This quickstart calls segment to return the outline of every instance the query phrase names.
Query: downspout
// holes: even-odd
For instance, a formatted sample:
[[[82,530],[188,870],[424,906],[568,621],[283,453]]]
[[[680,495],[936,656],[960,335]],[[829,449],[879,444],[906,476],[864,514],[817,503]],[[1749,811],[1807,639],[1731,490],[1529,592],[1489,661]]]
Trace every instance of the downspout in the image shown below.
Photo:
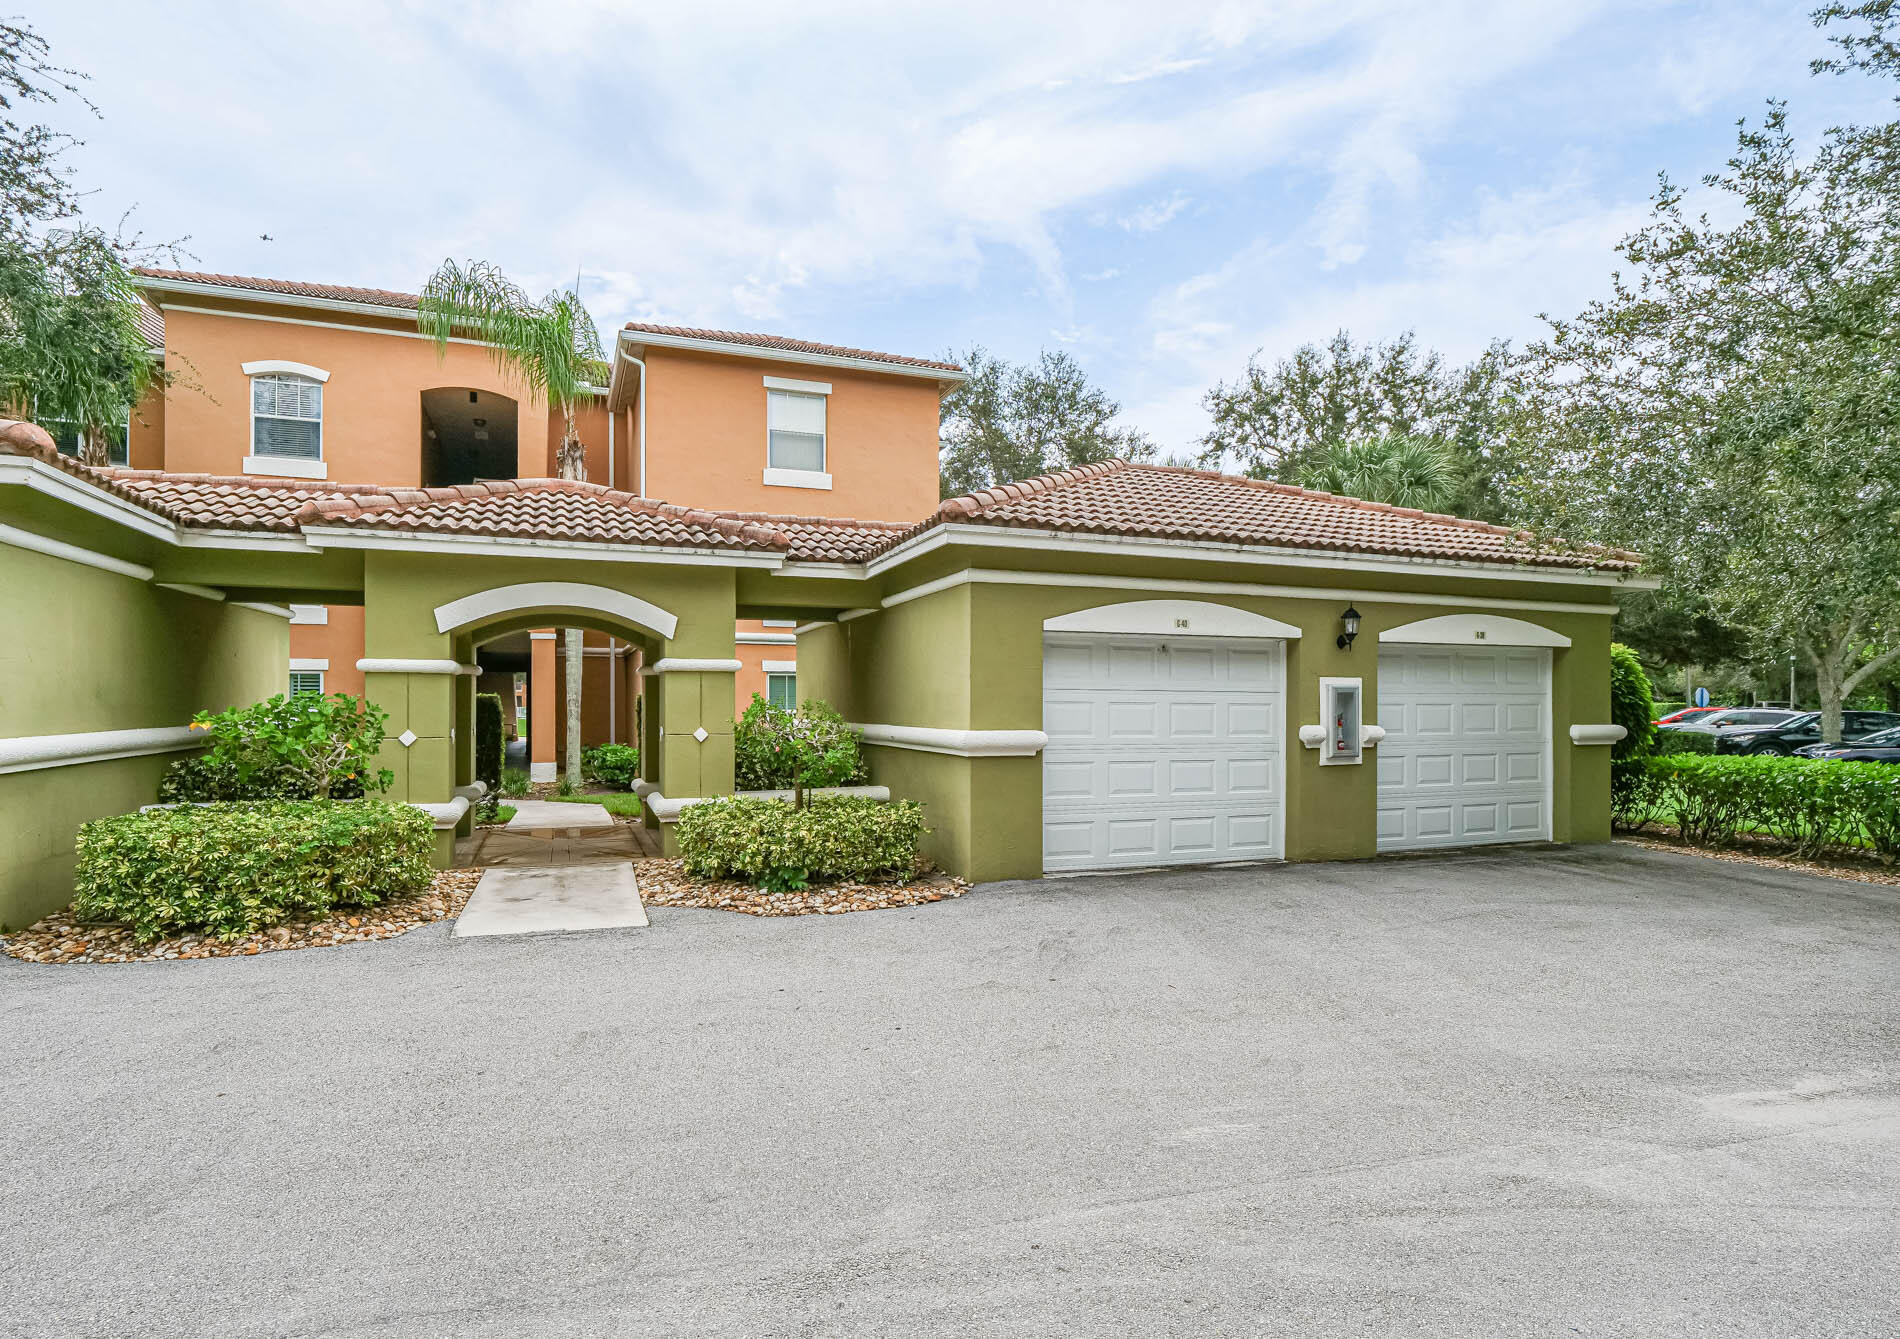
[[[640,371],[639,393],[636,430],[639,473],[639,483],[637,495],[643,498],[647,497],[646,430],[646,384],[647,368],[643,360],[635,358],[623,350],[616,350],[621,359],[638,367]]]
[[[609,489],[616,488],[615,463],[615,424],[618,414],[609,407],[607,420],[608,436],[607,444],[608,450],[608,478],[606,482]]]

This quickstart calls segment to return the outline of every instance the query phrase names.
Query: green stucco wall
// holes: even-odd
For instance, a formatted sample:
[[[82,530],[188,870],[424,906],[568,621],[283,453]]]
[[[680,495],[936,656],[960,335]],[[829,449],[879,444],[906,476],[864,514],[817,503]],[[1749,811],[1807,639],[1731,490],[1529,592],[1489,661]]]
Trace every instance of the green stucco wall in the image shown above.
[[[6,577],[0,587],[0,717],[0,738],[186,725],[199,709],[222,709],[284,691],[289,626],[282,617],[174,592],[125,576],[11,546],[0,546]],[[0,775],[0,926],[18,928],[70,901],[76,830],[82,822],[149,804],[175,753],[42,768]]]
[[[1608,840],[1608,749],[1572,745],[1568,726],[1608,721],[1608,613],[1494,608],[1477,602],[1496,598],[1609,607],[1604,591],[1567,585],[1404,576],[1363,579],[1364,591],[1341,592],[1338,571],[1316,579],[1300,571],[1205,564],[1194,575],[1206,581],[1295,586],[1325,584],[1325,593],[1269,596],[971,582],[800,637],[801,696],[830,698],[858,723],[987,730],[1041,728],[1043,623],[1046,619],[1083,609],[1144,599],[1194,599],[1245,609],[1301,628],[1302,638],[1287,641],[1285,747],[1285,856],[1291,860],[1361,859],[1376,851],[1376,749],[1358,766],[1321,766],[1319,753],[1298,743],[1298,728],[1319,722],[1321,677],[1362,678],[1369,722],[1378,722],[1378,635],[1389,628],[1445,614],[1485,612],[1533,623],[1570,637],[1572,646],[1552,651],[1552,832],[1558,842]],[[976,880],[1041,874],[1041,758],[968,758],[881,746],[867,750],[874,776],[900,797],[924,801],[932,828],[926,852],[947,868]],[[1349,598],[1364,618],[1352,648],[1338,648],[1339,618]],[[1422,596],[1444,592],[1443,603],[1380,601],[1373,592],[1395,588]],[[1137,575],[1126,567],[1102,576]]]

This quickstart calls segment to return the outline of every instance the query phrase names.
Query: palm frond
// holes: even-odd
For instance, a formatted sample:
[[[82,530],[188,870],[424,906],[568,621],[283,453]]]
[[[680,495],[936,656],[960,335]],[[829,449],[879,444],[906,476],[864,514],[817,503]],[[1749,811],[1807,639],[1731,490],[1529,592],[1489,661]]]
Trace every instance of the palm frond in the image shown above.
[[[537,303],[491,263],[471,260],[462,264],[448,258],[423,286],[418,309],[418,326],[444,357],[451,336],[474,339],[488,346],[497,365],[546,399],[551,408],[565,412],[587,399],[605,368],[598,336],[589,313],[575,294],[559,290]]]

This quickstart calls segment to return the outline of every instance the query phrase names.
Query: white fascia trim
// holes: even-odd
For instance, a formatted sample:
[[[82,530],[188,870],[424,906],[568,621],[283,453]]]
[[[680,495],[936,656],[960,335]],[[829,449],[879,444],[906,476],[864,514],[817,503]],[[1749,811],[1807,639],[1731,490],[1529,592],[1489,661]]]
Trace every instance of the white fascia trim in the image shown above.
[[[520,583],[484,590],[444,604],[433,610],[438,631],[444,633],[492,620],[502,615],[544,610],[573,609],[603,614],[652,631],[665,638],[671,638],[677,629],[677,617],[661,607],[624,592],[587,583],[551,581]]]
[[[845,623],[880,612],[880,608],[870,607],[862,607],[842,611],[837,618],[837,623]]]
[[[171,543],[177,543],[178,529],[171,522],[34,457],[0,456],[0,485],[20,485],[152,537]]]
[[[1047,745],[1048,737],[1042,730],[964,730],[860,723],[852,722],[852,728],[861,732],[863,743],[964,757],[1035,756]]]
[[[416,320],[417,309],[346,300],[294,295],[239,286],[140,276],[134,276],[134,286],[145,291],[218,297],[259,304],[372,315],[391,320]],[[224,314],[212,308],[213,314]]]
[[[833,488],[832,475],[827,472],[767,467],[761,472],[764,486],[829,491]]]
[[[1176,599],[1127,601],[1093,607],[1043,620],[1044,632],[1125,633],[1172,638],[1215,637],[1301,639],[1302,628],[1229,605]]]
[[[803,635],[824,628],[837,625],[835,620],[820,620],[798,625],[795,631],[795,637]]]
[[[1650,590],[1660,587],[1660,578],[1581,571],[1577,569],[1370,554],[1323,554],[1308,550],[1204,541],[1122,537],[1006,527],[951,523],[927,531],[866,563],[867,575],[875,575],[899,563],[951,543],[982,547],[1162,558],[1178,558],[1328,570],[1433,573],[1485,579],[1527,581]]]
[[[329,622],[329,610],[327,605],[293,603],[288,606],[292,612],[291,620],[292,625],[327,626]]]
[[[239,601],[233,601],[230,607],[246,609],[289,620],[292,616],[291,610],[286,606],[261,602]]]
[[[791,577],[861,580],[866,577],[866,569],[862,563],[822,562],[788,559],[783,567],[775,572],[774,576]]]
[[[793,660],[764,660],[762,664],[762,670],[769,674],[795,674],[797,669],[797,662]]]
[[[242,473],[247,476],[277,477],[310,480],[327,480],[327,462],[320,460],[305,460],[286,457],[247,455],[242,462]]]
[[[191,583],[153,582],[156,587],[169,590],[214,602],[223,602],[228,597],[225,591]]]
[[[331,666],[328,658],[303,658],[291,657],[288,663],[289,670],[293,672],[327,672]]]
[[[965,584],[1031,585],[1110,590],[1175,592],[1321,600],[1362,600],[1396,604],[1459,605],[1515,610],[1613,615],[1618,607],[1612,604],[1522,600],[1504,598],[1323,587],[1310,587],[1179,579],[1100,576],[1078,574],[972,568],[895,593],[881,601],[885,609]]]
[[[8,525],[0,524],[0,543],[95,568],[140,581],[150,581],[154,574],[153,568],[103,554],[72,544]]]
[[[1573,643],[1568,636],[1523,620],[1496,615],[1460,613],[1418,620],[1382,630],[1376,639],[1381,643],[1424,645],[1472,645],[1567,648]]]
[[[924,379],[942,383],[958,384],[968,380],[968,372],[905,365],[839,355],[794,351],[770,347],[627,330],[623,328],[619,333],[619,342],[636,347],[656,347],[789,363],[840,368]]]
[[[276,552],[282,551],[309,555],[318,551],[299,534],[268,533],[225,529],[205,530],[180,530],[174,542],[184,548],[202,548]]]
[[[1617,724],[1577,724],[1569,727],[1569,735],[1573,744],[1587,746],[1613,745],[1627,736],[1627,728]]]
[[[271,359],[241,363],[241,369],[247,377],[268,374],[284,374],[300,376],[326,384],[331,374],[327,371],[307,364],[286,360]]]
[[[831,383],[778,377],[768,375],[763,378],[765,389],[828,396],[832,393]]]
[[[777,645],[796,644],[796,633],[743,633],[735,635],[735,643],[742,645]]]
[[[267,313],[246,312],[173,303],[159,303],[160,311],[178,311],[220,317],[277,323],[426,340],[431,338],[417,330],[390,329],[366,325],[306,319]],[[311,299],[299,299],[294,305],[324,309],[350,309],[347,304],[329,304]],[[406,313],[402,310],[367,307],[360,310],[398,320]],[[451,336],[447,342],[489,348],[488,342],[464,337]],[[413,319],[413,312],[407,314]]]
[[[673,672],[736,672],[742,668],[742,663],[736,659],[682,658],[666,657],[641,670],[643,676]]]
[[[473,556],[544,556],[575,557],[598,561],[775,569],[785,562],[781,555],[653,546],[636,546],[578,542],[401,533],[379,533],[307,525],[302,532],[308,544],[316,548],[407,551],[420,549]]]
[[[19,772],[186,750],[203,746],[209,741],[204,733],[187,726],[100,731],[0,739],[0,774]]]
[[[397,673],[440,675],[479,674],[479,667],[466,665],[451,659],[363,658],[355,662],[356,668],[363,673]]]
[[[434,828],[439,831],[456,828],[470,808],[470,800],[467,796],[458,794],[446,803],[428,803],[410,802],[411,806],[423,811],[432,817]]]

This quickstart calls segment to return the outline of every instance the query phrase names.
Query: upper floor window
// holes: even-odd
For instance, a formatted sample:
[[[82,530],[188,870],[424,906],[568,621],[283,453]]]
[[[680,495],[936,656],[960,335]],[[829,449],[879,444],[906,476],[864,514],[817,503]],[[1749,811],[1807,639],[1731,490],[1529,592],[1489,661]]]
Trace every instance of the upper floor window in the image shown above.
[[[252,455],[315,461],[322,459],[322,385],[318,380],[300,375],[273,373],[252,376]]]
[[[771,389],[767,392],[768,410],[768,468],[822,474],[826,469],[826,399],[825,395]]]
[[[59,452],[70,457],[83,458],[83,436],[79,425],[69,420],[48,419],[43,425],[53,438]],[[125,423],[110,425],[103,429],[108,461],[112,465],[122,466],[128,463],[129,420]]]

